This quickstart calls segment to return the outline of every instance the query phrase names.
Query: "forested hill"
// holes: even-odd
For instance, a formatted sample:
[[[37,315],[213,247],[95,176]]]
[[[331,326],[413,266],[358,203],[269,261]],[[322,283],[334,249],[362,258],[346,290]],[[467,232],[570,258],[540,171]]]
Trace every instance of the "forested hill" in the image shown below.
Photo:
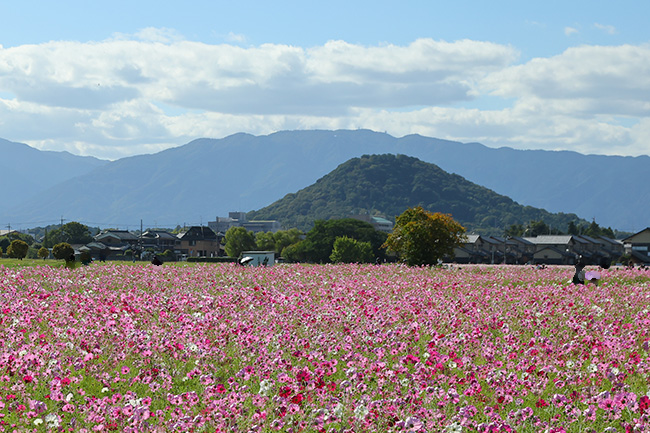
[[[494,234],[503,234],[504,229],[513,224],[525,224],[529,222],[542,220],[550,226],[565,230],[569,222],[586,222],[573,214],[554,214],[541,209],[521,205],[507,197],[473,183],[458,175],[445,172],[436,165],[403,155],[384,154],[380,155],[367,155],[349,160],[311,185],[295,193],[288,194],[283,198],[268,206],[248,214],[248,219],[276,219],[286,228],[296,227],[302,230],[310,230],[315,220],[348,217],[355,214],[383,215],[392,221],[408,207],[421,206],[425,209],[434,212],[449,213],[470,232]]]

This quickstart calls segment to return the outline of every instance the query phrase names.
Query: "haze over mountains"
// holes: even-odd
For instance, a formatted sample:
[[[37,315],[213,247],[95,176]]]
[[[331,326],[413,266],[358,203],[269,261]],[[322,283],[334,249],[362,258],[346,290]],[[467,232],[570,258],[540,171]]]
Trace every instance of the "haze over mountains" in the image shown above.
[[[0,224],[27,227],[57,223],[62,218],[105,227],[138,227],[141,219],[146,227],[166,227],[207,222],[234,210],[245,211],[257,210],[312,184],[349,159],[366,154],[401,154],[418,158],[510,198],[519,203],[555,212],[574,213],[587,220],[595,219],[600,226],[627,231],[637,231],[650,225],[650,191],[645,187],[650,169],[650,156],[630,157],[583,155],[573,152],[525,151],[508,148],[489,148],[478,143],[459,143],[414,135],[398,138],[382,133],[363,130],[317,131],[284,131],[265,136],[255,136],[240,133],[221,139],[197,139],[185,145],[153,154],[126,158],[111,162],[59,153],[38,151],[27,146],[0,140],[3,165],[3,190],[12,192],[0,204]]]

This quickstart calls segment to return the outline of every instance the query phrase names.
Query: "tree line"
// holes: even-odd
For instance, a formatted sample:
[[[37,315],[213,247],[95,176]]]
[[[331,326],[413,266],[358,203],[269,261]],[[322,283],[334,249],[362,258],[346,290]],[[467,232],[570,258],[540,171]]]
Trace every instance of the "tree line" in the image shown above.
[[[562,231],[557,227],[550,226],[542,220],[532,220],[525,225],[519,224],[510,225],[505,231],[505,236],[530,237],[534,237],[542,235],[583,235],[593,237],[603,236],[614,239],[631,235],[631,233],[621,232],[612,230],[610,226],[606,228],[602,227],[594,221],[588,224],[572,221],[568,223],[566,231]]]
[[[225,234],[225,252],[232,257],[240,257],[243,251],[254,250],[273,250],[288,262],[331,263],[378,263],[388,261],[399,261],[412,266],[437,264],[441,258],[452,255],[455,246],[460,246],[465,240],[465,229],[449,215],[430,212],[420,207],[406,209],[398,218],[391,234],[378,231],[369,223],[355,219],[347,218],[315,221],[313,228],[304,235],[296,229],[291,229],[292,236],[287,236],[287,232],[253,234],[242,227],[232,227]],[[282,239],[289,242],[277,242]]]

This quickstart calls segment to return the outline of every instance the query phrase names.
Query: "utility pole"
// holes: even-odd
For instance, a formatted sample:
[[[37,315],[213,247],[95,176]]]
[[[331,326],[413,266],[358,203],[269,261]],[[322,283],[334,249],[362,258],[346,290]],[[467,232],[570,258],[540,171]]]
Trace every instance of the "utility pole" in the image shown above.
[[[143,221],[141,218],[140,223],[140,231],[139,248],[141,253],[142,253],[143,247]]]

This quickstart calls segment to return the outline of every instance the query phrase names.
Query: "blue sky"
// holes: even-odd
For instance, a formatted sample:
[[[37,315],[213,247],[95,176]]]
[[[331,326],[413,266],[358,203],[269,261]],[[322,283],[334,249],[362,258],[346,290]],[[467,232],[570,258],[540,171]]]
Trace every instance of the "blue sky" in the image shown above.
[[[0,1],[0,137],[41,148],[112,159],[179,146],[199,137],[220,138],[240,131],[259,135],[289,129],[374,129],[399,137],[411,133],[466,142],[477,141],[492,147],[502,146],[636,156],[650,153],[650,60],[649,3],[636,1],[335,1],[321,2],[289,1],[154,1]]]

